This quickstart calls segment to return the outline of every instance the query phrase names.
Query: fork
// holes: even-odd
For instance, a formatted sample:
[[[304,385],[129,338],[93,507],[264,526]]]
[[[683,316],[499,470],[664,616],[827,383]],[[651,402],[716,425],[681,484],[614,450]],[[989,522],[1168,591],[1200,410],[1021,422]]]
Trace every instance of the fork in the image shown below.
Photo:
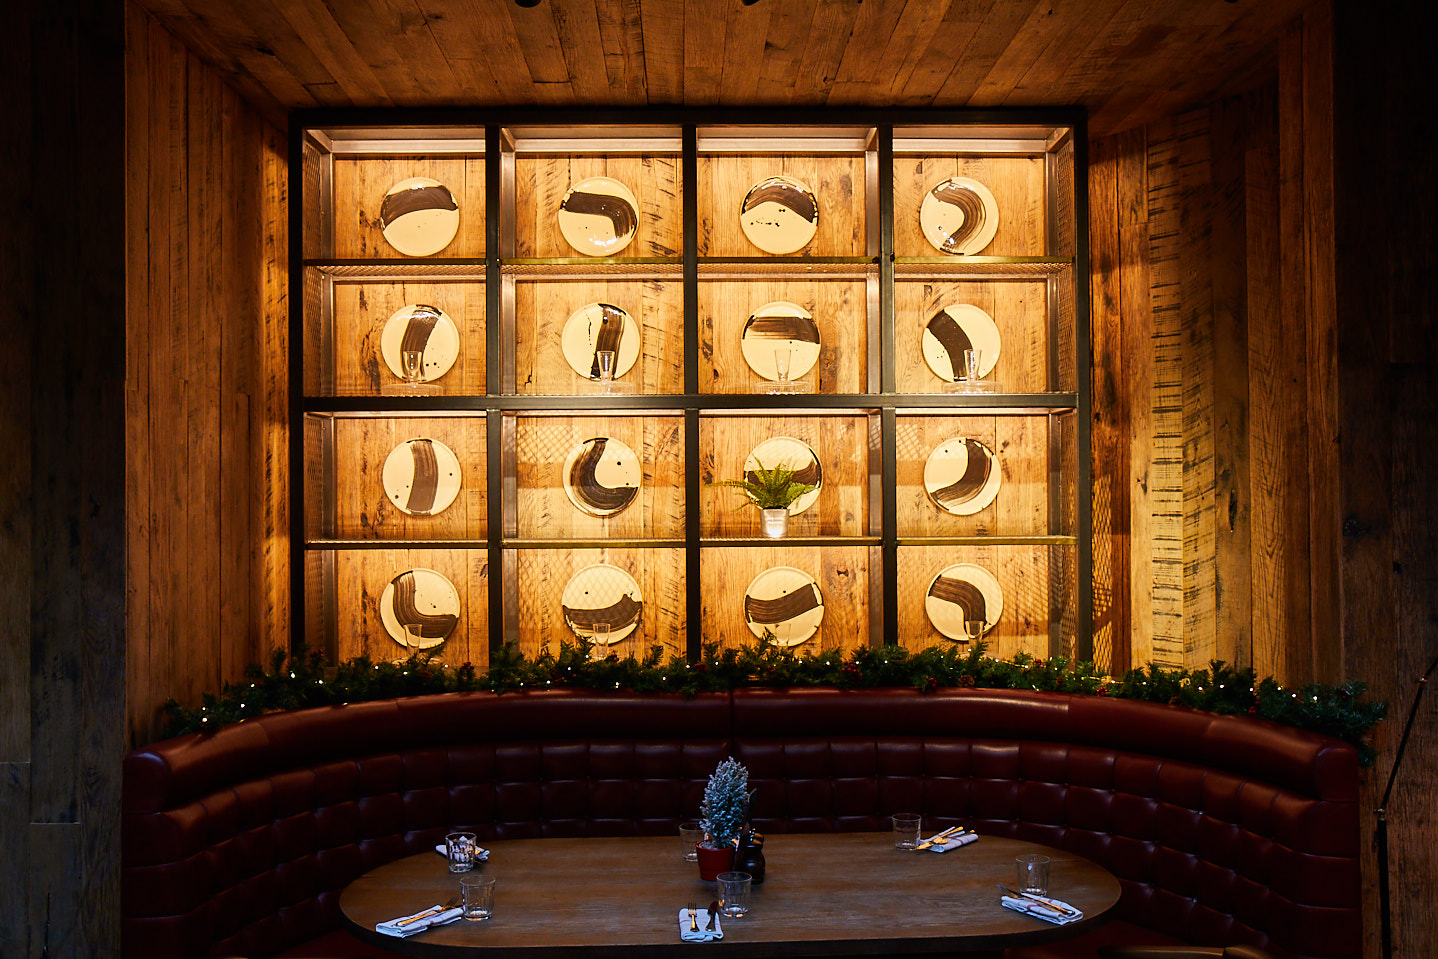
[[[690,922],[691,932],[697,933],[699,930],[697,922],[697,903],[691,900],[686,907]]]
[[[1079,910],[1063,905],[1056,901],[1031,894],[1014,890],[1000,882],[997,886],[1005,893],[1013,897],[1022,898],[1036,902],[1055,912],[1065,916],[1077,915]]]
[[[406,926],[413,923],[459,906],[461,901],[461,896],[455,896],[441,906],[437,905],[394,924],[398,927]]]

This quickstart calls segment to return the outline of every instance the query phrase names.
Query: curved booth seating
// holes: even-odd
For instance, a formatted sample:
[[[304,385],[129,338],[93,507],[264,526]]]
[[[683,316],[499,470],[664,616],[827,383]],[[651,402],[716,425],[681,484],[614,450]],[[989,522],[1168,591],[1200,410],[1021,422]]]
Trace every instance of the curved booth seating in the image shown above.
[[[1256,720],[1105,698],[1015,691],[953,690],[920,694],[913,690],[749,689],[694,698],[560,690],[533,693],[440,695],[274,714],[221,730],[157,743],[128,755],[124,768],[123,951],[130,957],[269,956],[338,928],[338,894],[353,878],[383,863],[432,847],[453,827],[471,829],[484,840],[554,836],[667,834],[696,814],[708,774],[728,754],[746,763],[757,791],[752,818],[766,832],[881,830],[894,811],[920,811],[931,824],[972,823],[978,832],[1030,840],[1071,851],[1106,866],[1124,886],[1117,919],[1089,936],[1050,945],[1024,956],[1093,956],[1098,945],[1175,942],[1258,946],[1279,958],[1342,959],[1361,955],[1357,754],[1347,743]]]

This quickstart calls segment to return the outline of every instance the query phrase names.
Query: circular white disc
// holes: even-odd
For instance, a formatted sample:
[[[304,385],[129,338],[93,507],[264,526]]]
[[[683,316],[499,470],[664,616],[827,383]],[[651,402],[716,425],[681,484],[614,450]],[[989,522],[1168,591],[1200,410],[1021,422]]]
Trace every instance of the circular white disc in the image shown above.
[[[557,216],[561,233],[574,249],[588,256],[615,256],[635,238],[638,222],[638,200],[625,184],[610,177],[591,177],[574,184],[562,199]]]
[[[590,515],[601,517],[617,515],[634,502],[642,480],[642,469],[639,458],[629,446],[611,437],[594,437],[577,444],[569,453],[563,466],[562,477],[565,493],[576,508]]]
[[[998,226],[998,208],[992,193],[979,181],[964,177],[952,177],[934,186],[923,198],[920,209],[920,228],[928,242],[941,252],[951,254],[977,254],[992,242]]]
[[[449,189],[438,181],[423,177],[414,177],[397,182],[387,192],[382,202],[380,217],[383,237],[399,252],[411,256],[429,256],[440,252],[453,240],[459,225],[458,205]]]
[[[609,641],[611,645],[634,633],[642,617],[643,597],[639,585],[627,571],[611,565],[595,564],[578,570],[566,584],[561,597],[562,611],[566,623],[576,636],[592,639],[594,623],[606,622],[610,625]]]
[[[459,354],[459,332],[454,320],[442,310],[426,304],[407,304],[392,314],[381,331],[380,344],[381,357],[394,376],[403,380],[402,354],[407,344],[422,351],[422,381],[427,382],[438,380],[452,368]]]
[[[967,640],[964,625],[966,619],[982,619],[986,624],[983,633],[989,632],[998,621],[1003,611],[1003,595],[997,579],[985,568],[972,564],[955,564],[940,570],[931,581],[925,595],[925,607],[928,617],[938,631],[948,638],[962,642]]]
[[[777,380],[775,349],[791,350],[788,379],[797,380],[813,369],[821,353],[820,333],[812,315],[800,305],[786,301],[774,301],[757,308],[744,325],[740,345],[745,361],[756,374],[770,381]]]
[[[754,245],[768,253],[780,255],[796,252],[808,244],[816,234],[818,222],[818,204],[815,195],[800,180],[777,174],[752,185],[741,205],[740,219],[743,232]]]
[[[751,581],[745,592],[745,620],[756,637],[762,638],[766,628],[774,635],[777,645],[788,647],[799,645],[813,636],[822,622],[824,611],[822,592],[812,576],[795,567],[779,566],[765,569]]]
[[[924,466],[923,483],[930,500],[940,509],[955,515],[972,515],[989,506],[997,496],[1002,479],[1002,470],[995,454],[981,441],[964,438],[953,438],[940,443],[929,455]]]
[[[461,468],[457,457],[446,444],[432,438],[414,438],[398,444],[388,455],[382,469],[382,483],[389,499],[400,510],[411,515],[436,515],[453,503],[462,484]]]
[[[448,578],[435,570],[417,567],[399,574],[386,585],[379,600],[381,620],[386,630],[395,641],[408,648],[428,649],[443,643],[453,631],[458,622],[460,607],[458,592]]]
[[[561,348],[567,363],[577,374],[593,380],[599,380],[597,352],[600,348],[601,333],[604,333],[605,346],[616,347],[614,378],[621,378],[633,368],[640,355],[640,327],[627,311],[611,304],[591,303],[576,310],[567,320],[561,334]]]
[[[947,382],[954,382],[963,372],[964,366],[963,349],[972,348],[980,351],[979,376],[987,376],[997,364],[1001,349],[1001,338],[996,324],[988,312],[970,304],[958,304],[942,308],[930,318],[921,335],[921,349],[926,363],[934,374]]]

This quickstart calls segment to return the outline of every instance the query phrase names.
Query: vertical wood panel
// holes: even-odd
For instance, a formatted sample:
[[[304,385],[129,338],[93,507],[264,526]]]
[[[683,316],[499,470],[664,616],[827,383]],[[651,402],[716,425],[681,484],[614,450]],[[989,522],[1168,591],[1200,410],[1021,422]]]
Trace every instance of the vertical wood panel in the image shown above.
[[[869,623],[869,548],[844,544],[819,546],[774,546],[725,549],[708,547],[700,551],[700,587],[702,598],[702,642],[718,644],[721,649],[735,648],[758,642],[745,618],[745,592],[754,578],[770,567],[789,566],[806,572],[818,584],[824,605],[824,616],[814,636],[793,648],[798,653],[828,649],[850,650],[868,645]]]

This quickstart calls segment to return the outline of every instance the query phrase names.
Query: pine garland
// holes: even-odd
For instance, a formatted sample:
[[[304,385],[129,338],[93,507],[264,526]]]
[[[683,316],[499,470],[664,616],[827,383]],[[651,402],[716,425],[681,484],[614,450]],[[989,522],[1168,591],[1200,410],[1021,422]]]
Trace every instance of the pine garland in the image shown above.
[[[900,646],[809,651],[799,655],[766,639],[738,649],[705,644],[700,661],[692,663],[652,645],[642,659],[590,658],[591,644],[581,640],[529,659],[512,643],[493,654],[488,672],[480,674],[469,662],[455,668],[432,661],[432,653],[418,652],[401,662],[377,663],[360,656],[327,671],[321,653],[275,651],[267,668],[251,664],[241,682],[226,684],[221,694],[206,694],[199,709],[188,709],[172,699],[165,704],[169,735],[209,730],[270,712],[446,692],[485,690],[495,692],[563,687],[693,695],[745,687],[831,687],[845,689],[888,687],[1021,689],[1104,696],[1178,705],[1223,714],[1252,715],[1352,742],[1365,766],[1374,758],[1368,734],[1387,712],[1387,703],[1366,699],[1363,682],[1286,688],[1271,678],[1258,680],[1254,671],[1214,661],[1207,670],[1134,669],[1118,681],[1104,676],[1095,664],[1058,657],[1045,661],[1022,653],[1007,662],[985,656],[985,644],[938,646],[912,651]]]

